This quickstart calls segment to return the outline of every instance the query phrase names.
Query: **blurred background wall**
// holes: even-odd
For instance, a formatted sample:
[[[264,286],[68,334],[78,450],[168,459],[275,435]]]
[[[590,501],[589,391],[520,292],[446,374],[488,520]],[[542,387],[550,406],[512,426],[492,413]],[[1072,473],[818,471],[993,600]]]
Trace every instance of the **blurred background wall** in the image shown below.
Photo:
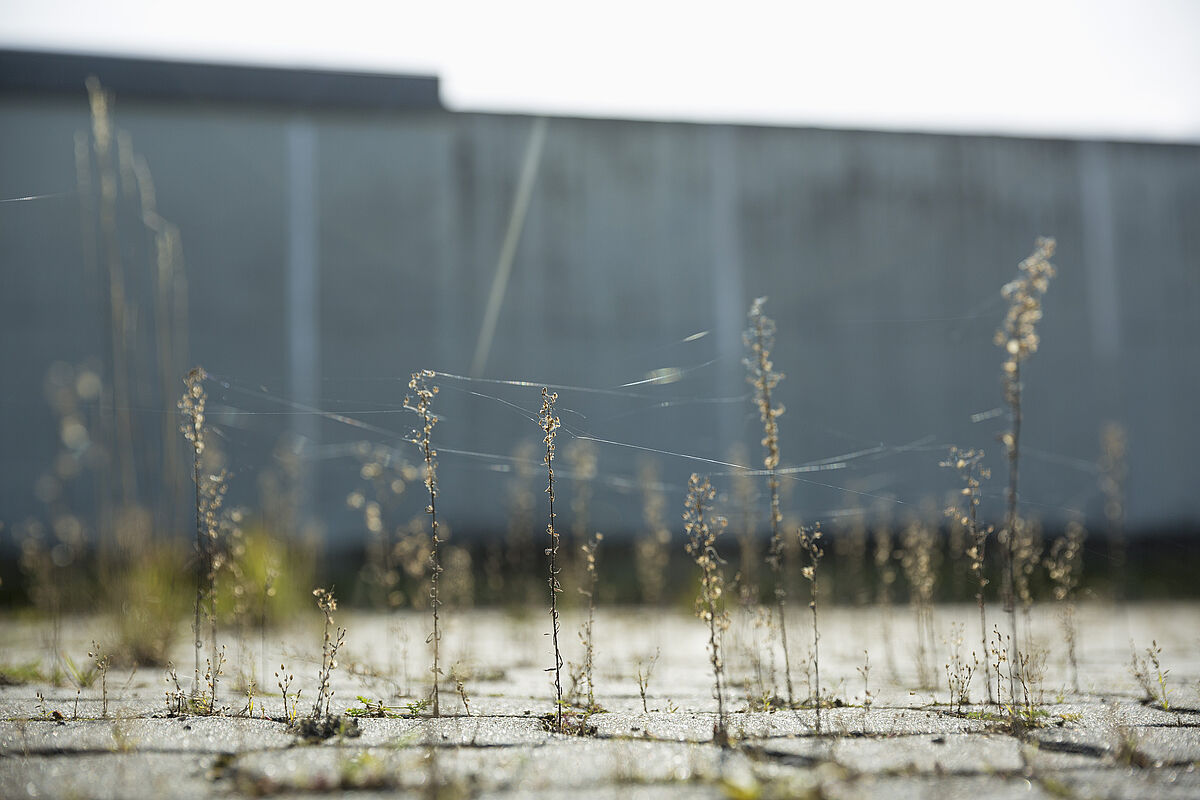
[[[402,402],[409,373],[420,368],[537,384],[524,387],[437,378],[443,514],[455,530],[484,533],[504,528],[522,443],[541,443],[533,415],[542,382],[614,391],[610,394],[559,389],[567,446],[577,433],[599,438],[591,521],[604,531],[635,532],[641,523],[637,460],[655,451],[666,487],[682,487],[691,471],[718,471],[739,441],[757,464],[760,433],[740,360],[747,308],[761,294],[776,322],[784,466],[837,461],[843,468],[797,475],[788,485],[788,508],[803,520],[835,519],[858,506],[901,516],[939,505],[956,480],[936,465],[948,444],[986,448],[996,475],[987,490],[987,513],[998,519],[1002,498],[1000,353],[991,340],[1005,310],[999,293],[1040,234],[1058,237],[1057,276],[1046,298],[1041,349],[1027,366],[1022,498],[1028,511],[1056,524],[1076,515],[1101,523],[1101,429],[1119,422],[1127,438],[1126,520],[1131,532],[1195,528],[1200,515],[1193,465],[1200,425],[1191,409],[1200,381],[1200,147],[1183,145],[575,119],[445,112],[432,80],[176,65],[173,72],[114,59],[59,60],[56,74],[28,53],[5,56],[0,107],[0,293],[0,518],[12,525],[59,495],[45,479],[69,435],[46,396],[51,364],[92,365],[103,381],[113,445],[100,463],[111,484],[120,483],[119,428],[139,454],[128,467],[138,501],[161,506],[164,527],[187,528],[186,461],[173,408],[185,369],[199,363],[212,373],[210,414],[231,472],[233,500],[255,506],[260,474],[278,465],[281,448],[298,456],[301,503],[335,542],[360,538],[361,516],[345,500],[360,480],[354,442],[367,441],[416,459]],[[103,174],[82,79],[93,74],[113,92],[113,220],[104,220]],[[528,200],[506,283],[495,276],[524,171]],[[125,289],[121,329],[130,363],[114,364],[111,266],[116,259]],[[164,284],[160,235],[168,222],[182,243]],[[494,286],[504,288],[492,336],[486,336],[485,312]],[[678,382],[620,388],[676,366]],[[91,484],[69,500],[83,509],[96,500]],[[114,369],[128,374],[126,396],[118,401]]]

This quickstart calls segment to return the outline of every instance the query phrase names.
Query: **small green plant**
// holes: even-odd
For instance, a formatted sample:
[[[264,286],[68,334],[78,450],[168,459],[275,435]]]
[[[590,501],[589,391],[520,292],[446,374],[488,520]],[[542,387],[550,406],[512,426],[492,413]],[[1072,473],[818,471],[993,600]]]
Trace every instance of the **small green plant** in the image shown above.
[[[770,351],[774,344],[775,322],[762,312],[767,297],[760,297],[753,302],[749,314],[749,329],[743,334],[743,342],[750,354],[743,360],[748,370],[747,380],[755,390],[755,399],[764,431],[762,442],[765,452],[763,463],[767,473],[770,504],[769,513],[771,535],[767,559],[773,572],[775,586],[774,591],[784,663],[785,680],[789,706],[795,704],[791,674],[785,615],[786,595],[783,576],[785,549],[781,527],[782,519],[779,494],[780,486],[777,471],[780,459],[778,419],[784,412],[784,406],[772,397],[772,392],[784,375],[775,371],[770,356]]]
[[[1143,702],[1156,704],[1165,711],[1170,710],[1167,682],[1169,671],[1162,668],[1160,659],[1162,650],[1155,639],[1151,646],[1146,648],[1144,656],[1139,656],[1131,641],[1131,656],[1130,673],[1143,690],[1144,694]]]
[[[330,687],[331,672],[337,667],[336,655],[344,642],[346,629],[335,626],[333,613],[337,608],[337,601],[331,590],[317,588],[313,594],[324,617],[324,625],[321,668],[318,675],[317,694],[311,718],[318,721],[332,717],[332,700],[334,692]]]
[[[712,513],[711,506],[716,494],[708,479],[693,473],[689,480],[689,489],[683,517],[687,539],[686,550],[696,563],[701,572],[700,591],[696,601],[696,615],[707,623],[709,631],[709,653],[714,679],[714,694],[718,709],[714,730],[714,743],[727,748],[730,743],[725,707],[723,680],[724,668],[721,651],[722,633],[728,628],[729,620],[724,601],[724,578],[720,568],[721,560],[716,549],[716,542],[725,525],[725,518]]]
[[[433,622],[433,630],[429,638],[433,648],[432,683],[432,716],[440,717],[439,682],[442,673],[439,666],[440,644],[439,608],[441,604],[439,593],[440,576],[443,570],[441,565],[439,547],[441,542],[436,511],[436,500],[438,493],[436,465],[436,451],[431,448],[431,433],[437,419],[430,410],[433,399],[438,392],[438,388],[427,383],[434,373],[426,370],[412,374],[408,385],[416,399],[414,403],[411,397],[405,397],[404,407],[417,412],[423,426],[417,434],[417,442],[421,449],[424,462],[424,483],[429,496],[429,502],[425,510],[430,517],[430,541],[431,545],[429,558],[430,590],[429,596]]]
[[[647,695],[648,685],[655,666],[660,655],[660,649],[656,649],[654,656],[647,662],[643,669],[643,663],[639,661],[636,667],[635,676],[644,713],[650,713],[647,704]]]
[[[864,691],[863,708],[868,714],[873,703],[873,695],[870,689],[870,682],[869,682],[871,667],[868,650],[864,650],[864,664],[856,668],[863,681]]]
[[[348,708],[345,713],[348,717],[387,718],[393,718],[402,716],[393,708],[386,705],[382,699],[373,699],[359,694],[356,698],[360,705]]]
[[[822,533],[818,522],[812,529],[801,527],[798,532],[798,541],[801,553],[807,561],[802,570],[802,577],[810,583],[811,595],[809,606],[812,615],[813,631],[813,656],[812,661],[814,670],[815,692],[812,701],[816,710],[816,733],[821,734],[821,712],[822,700],[819,664],[818,591],[818,567],[824,553],[821,541]]]
[[[302,690],[297,690],[294,695],[290,694],[290,689],[294,679],[294,675],[288,672],[284,664],[281,664],[279,669],[274,674],[283,699],[283,720],[290,724],[294,722],[297,716],[297,709]]]
[[[546,448],[544,461],[547,471],[547,493],[549,501],[547,532],[551,544],[544,550],[548,560],[548,583],[550,594],[551,633],[554,653],[554,666],[548,670],[554,672],[555,701],[555,731],[563,733],[563,698],[561,676],[563,661],[559,644],[560,621],[557,602],[558,595],[562,590],[558,578],[559,571],[557,561],[560,539],[556,524],[554,506],[554,476],[553,463],[555,452],[555,439],[561,424],[554,412],[558,393],[550,393],[547,387],[542,388],[542,406],[539,416],[539,424],[544,434],[543,442]]]
[[[111,655],[103,652],[97,642],[92,640],[92,649],[88,652],[88,656],[92,661],[101,683],[102,705],[102,717],[108,717],[107,673],[111,664]]]

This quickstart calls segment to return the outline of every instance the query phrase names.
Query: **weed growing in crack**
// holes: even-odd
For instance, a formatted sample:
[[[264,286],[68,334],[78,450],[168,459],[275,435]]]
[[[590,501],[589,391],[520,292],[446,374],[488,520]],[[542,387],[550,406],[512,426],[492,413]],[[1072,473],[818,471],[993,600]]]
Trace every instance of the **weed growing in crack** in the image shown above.
[[[465,687],[465,683],[461,677],[457,677],[455,681],[456,692],[457,692],[464,707],[465,713],[468,717],[472,716],[469,696]]]
[[[807,562],[802,569],[802,577],[810,583],[811,595],[809,606],[812,615],[813,631],[813,663],[815,682],[815,692],[812,699],[816,710],[816,730],[819,735],[821,731],[821,708],[823,700],[821,692],[819,662],[818,593],[819,586],[817,569],[824,552],[821,542],[822,535],[819,522],[812,529],[801,527],[798,531],[798,542],[801,553]]]
[[[165,680],[168,686],[164,693],[167,712],[168,716],[181,716],[189,712],[189,702],[187,694],[180,686],[176,670],[173,663],[168,662]]]
[[[996,682],[995,702],[998,710],[1002,710],[1004,706],[1002,689],[1003,683],[1003,668],[1009,661],[1009,646],[1011,642],[1011,636],[1007,644],[996,626],[993,626],[992,640],[989,646],[989,651]],[[1014,694],[1009,694],[1009,706],[1013,703]],[[1015,689],[1015,681],[1010,681],[1010,689]]]
[[[201,367],[194,367],[184,379],[186,389],[177,406],[183,418],[181,431],[192,447],[195,496],[196,533],[195,546],[197,556],[193,630],[194,652],[194,678],[192,692],[195,697],[201,684],[202,614],[207,613],[212,625],[212,646],[215,654],[215,566],[214,559],[217,530],[217,517],[224,498],[225,488],[223,475],[206,475],[202,464],[205,451],[205,417],[207,398],[203,383],[208,376]]]
[[[639,693],[643,708],[643,713],[649,713],[647,705],[647,695],[648,685],[655,666],[660,655],[660,649],[656,648],[655,654],[645,665],[643,670],[643,663],[639,661],[635,670],[635,678],[638,685]]]
[[[949,703],[952,710],[961,713],[963,705],[970,705],[970,687],[974,672],[980,662],[973,651],[969,663],[962,654],[964,626],[960,624],[952,624],[949,641],[950,659],[945,665],[945,670],[949,694]]]
[[[784,406],[772,397],[772,392],[784,376],[775,371],[770,356],[770,351],[774,344],[775,322],[762,312],[767,297],[760,297],[754,301],[749,312],[749,328],[743,335],[744,344],[750,354],[743,360],[748,372],[747,380],[754,389],[756,403],[764,431],[762,442],[765,452],[763,463],[767,473],[770,505],[769,514],[771,535],[767,559],[773,571],[775,587],[774,591],[783,656],[788,705],[795,705],[795,700],[791,675],[785,615],[786,595],[784,576],[784,543],[781,529],[782,517],[779,494],[780,486],[777,470],[780,461],[778,419],[784,412]]]
[[[1011,636],[1014,649],[1020,651],[1016,617],[1016,585],[1018,520],[1018,484],[1021,428],[1023,423],[1021,369],[1024,362],[1039,348],[1039,338],[1036,327],[1042,316],[1041,299],[1056,271],[1049,260],[1055,252],[1055,239],[1039,237],[1032,254],[1020,263],[1018,277],[1003,287],[1002,294],[1009,304],[1004,321],[995,334],[994,341],[1005,353],[1002,369],[1004,396],[1009,411],[1010,429],[1000,436],[1008,458],[1008,485],[1006,491],[1006,513],[1000,539],[1005,547],[1004,596],[1004,611],[1010,615]],[[1010,680],[1010,694],[1015,694],[1015,680]]]
[[[555,439],[561,423],[554,411],[558,393],[550,393],[547,387],[542,388],[542,405],[539,415],[539,424],[544,433],[543,442],[546,448],[544,461],[547,471],[547,493],[549,500],[547,531],[551,544],[544,550],[548,560],[548,584],[550,595],[551,632],[554,654],[554,666],[548,671],[554,671],[555,701],[555,730],[561,733],[563,729],[563,698],[561,676],[563,661],[559,645],[560,620],[557,602],[558,595],[562,590],[558,578],[559,571],[557,561],[560,539],[556,526],[554,506],[554,476],[553,463],[555,452]]]
[[[873,703],[873,695],[870,689],[870,682],[869,682],[871,667],[869,655],[869,651],[864,650],[864,663],[856,669],[863,681],[864,690],[863,695],[863,702],[864,712],[869,713],[871,707]]]
[[[717,720],[714,725],[714,742],[723,747],[729,746],[730,742],[726,717],[723,681],[724,668],[721,652],[721,636],[730,624],[724,601],[724,579],[720,566],[722,562],[716,551],[716,541],[725,526],[725,518],[712,513],[712,503],[716,494],[708,479],[702,479],[695,473],[689,478],[689,489],[683,517],[687,539],[686,552],[693,558],[701,572],[700,593],[696,601],[696,615],[709,625],[709,651],[714,680],[714,694],[718,708]]]
[[[88,657],[92,660],[101,684],[102,704],[102,717],[108,717],[107,674],[111,664],[111,655],[102,652],[98,643],[92,640],[92,648],[88,653]]]
[[[332,714],[331,704],[334,692],[330,687],[331,672],[337,667],[336,655],[344,642],[346,630],[335,626],[333,613],[337,608],[337,601],[331,590],[319,588],[312,592],[324,617],[321,667],[318,675],[317,694],[311,717],[318,722],[330,718]]]
[[[1143,703],[1159,705],[1165,712],[1170,710],[1167,682],[1169,671],[1162,668],[1160,659],[1162,650],[1155,639],[1151,646],[1146,648],[1144,657],[1139,655],[1131,642],[1131,655],[1130,672],[1144,692]]]
[[[283,699],[283,720],[290,724],[296,720],[299,701],[302,691],[298,689],[294,695],[290,694],[290,688],[294,681],[294,675],[286,670],[285,664],[281,664],[279,669],[274,674]]]
[[[957,518],[970,537],[966,555],[970,561],[970,569],[976,583],[976,599],[979,612],[982,651],[985,655],[983,664],[989,704],[993,702],[989,662],[986,656],[988,650],[985,596],[985,589],[988,583],[984,570],[987,538],[993,531],[992,526],[980,524],[978,517],[978,509],[981,499],[981,483],[990,477],[990,470],[982,464],[985,453],[981,450],[961,450],[951,446],[948,459],[940,462],[940,466],[954,469],[958,472],[963,484],[960,490],[961,504],[946,508],[946,515]]]
[[[206,667],[203,679],[207,691],[198,698],[197,708],[202,709],[201,713],[214,714],[222,711],[217,704],[217,689],[220,678],[224,673],[224,668],[226,663],[225,648],[223,645],[216,653],[215,664],[213,659],[206,659]]]
[[[433,621],[433,630],[429,638],[433,648],[432,680],[432,716],[440,717],[439,684],[441,673],[439,663],[441,634],[439,624],[439,608],[441,604],[439,596],[439,584],[442,571],[439,548],[440,543],[436,504],[438,489],[436,466],[436,451],[432,449],[430,441],[432,430],[437,420],[430,410],[433,399],[438,392],[438,387],[429,385],[428,380],[433,377],[433,372],[426,370],[412,374],[408,386],[413,395],[405,398],[404,407],[415,411],[421,419],[422,428],[416,433],[416,440],[421,449],[424,462],[423,480],[429,496],[429,502],[425,509],[430,518],[430,550],[428,566],[430,575],[430,591],[429,595]]]

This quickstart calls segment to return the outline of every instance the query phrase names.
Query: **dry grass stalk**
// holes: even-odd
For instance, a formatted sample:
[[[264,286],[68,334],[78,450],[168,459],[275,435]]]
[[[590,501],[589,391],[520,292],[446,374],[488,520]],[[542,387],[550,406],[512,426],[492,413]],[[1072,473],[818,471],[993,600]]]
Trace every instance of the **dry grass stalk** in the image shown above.
[[[1015,603],[1015,576],[1016,540],[1018,525],[1018,490],[1020,438],[1022,423],[1022,395],[1021,366],[1039,347],[1039,338],[1036,327],[1042,316],[1041,299],[1056,271],[1049,260],[1055,252],[1055,241],[1051,238],[1038,238],[1034,252],[1020,263],[1018,277],[1003,287],[1002,294],[1009,304],[1004,321],[995,334],[994,341],[1005,353],[1002,369],[1004,395],[1010,417],[1010,430],[1000,436],[1008,457],[1008,486],[1006,492],[1006,516],[1001,534],[1006,550],[1004,588],[1004,610],[1009,614],[1013,649],[1019,652]],[[1015,694],[1015,680],[1010,680],[1010,693]]]
[[[635,672],[635,677],[638,687],[644,713],[650,713],[647,704],[647,695],[648,685],[655,666],[660,655],[660,649],[656,649],[655,654],[646,665],[644,670],[641,660],[638,662]]]
[[[993,703],[989,662],[986,656],[988,650],[985,599],[985,588],[988,582],[984,572],[986,543],[994,528],[980,524],[978,517],[978,509],[981,499],[981,481],[990,478],[990,469],[982,465],[985,453],[981,450],[961,450],[951,446],[948,460],[940,462],[940,466],[955,469],[964,483],[960,491],[960,503],[946,509],[946,515],[955,517],[971,538],[966,553],[970,561],[970,569],[977,585],[976,597],[980,620],[981,647],[985,657],[983,665],[989,703]]]
[[[586,589],[582,587],[578,590],[587,599],[588,611],[586,620],[579,635],[584,648],[583,679],[587,686],[587,696],[585,710],[590,713],[599,710],[594,697],[594,639],[593,635],[594,625],[595,597],[598,580],[597,563],[597,551],[603,535],[597,532],[581,547],[587,579]]]
[[[192,448],[195,492],[197,565],[193,628],[195,661],[194,667],[193,698],[199,694],[201,683],[202,615],[209,621],[210,658],[217,658],[216,576],[219,564],[218,547],[221,523],[220,516],[227,488],[225,471],[205,469],[206,441],[206,408],[207,398],[203,383],[208,377],[201,367],[191,369],[185,379],[185,391],[177,406],[183,418],[181,431]],[[212,708],[216,706],[215,691],[212,698]]]
[[[885,519],[879,519],[874,526],[874,547],[873,558],[878,581],[876,601],[879,608],[886,664],[890,673],[895,678],[896,668],[893,650],[890,624],[892,607],[892,588],[895,583],[897,575],[894,563],[893,536],[890,522]]]
[[[819,522],[811,529],[801,527],[798,531],[798,543],[802,554],[808,562],[802,569],[802,577],[810,583],[811,595],[809,606],[812,615],[813,629],[813,663],[815,686],[813,701],[816,712],[816,733],[821,734],[821,714],[822,700],[819,665],[818,592],[819,588],[817,568],[824,552],[821,542],[822,534]]]
[[[555,439],[561,424],[554,412],[558,393],[550,393],[547,387],[542,388],[542,405],[539,415],[539,424],[544,433],[543,442],[546,448],[544,461],[547,471],[547,493],[549,500],[547,531],[551,544],[544,550],[548,560],[548,585],[550,592],[550,614],[552,622],[551,632],[554,654],[555,696],[555,728],[558,733],[563,732],[561,671],[563,663],[559,642],[560,622],[557,599],[562,590],[558,578],[558,556],[560,537],[556,525],[554,506],[554,477],[553,462],[555,454]]]
[[[784,412],[784,406],[772,397],[772,391],[784,376],[775,371],[770,356],[770,351],[774,344],[775,322],[762,312],[767,298],[761,296],[753,302],[749,314],[749,328],[743,335],[744,346],[751,352],[744,360],[748,373],[747,379],[755,391],[755,399],[764,431],[762,442],[765,452],[763,463],[768,475],[770,506],[769,514],[771,533],[768,560],[774,575],[776,604],[784,662],[785,680],[789,705],[794,705],[795,701],[791,674],[785,615],[786,593],[783,574],[784,560],[784,543],[781,529],[782,517],[779,498],[780,486],[777,470],[780,461],[778,419]]]
[[[1073,520],[1069,523],[1063,536],[1055,540],[1044,563],[1051,579],[1055,599],[1061,606],[1061,619],[1068,650],[1068,659],[1071,667],[1072,687],[1076,693],[1080,692],[1076,651],[1077,639],[1074,594],[1080,580],[1082,569],[1083,544],[1086,537],[1086,531],[1081,523]]]
[[[714,694],[718,708],[717,720],[714,725],[714,742],[725,748],[730,743],[726,717],[723,682],[723,663],[721,651],[721,636],[729,625],[729,617],[724,604],[724,578],[720,568],[721,560],[716,551],[716,540],[725,527],[726,519],[711,512],[711,505],[716,493],[708,479],[702,479],[695,473],[689,478],[689,489],[683,517],[687,539],[686,550],[700,568],[701,576],[700,592],[696,601],[696,615],[709,625],[709,652],[714,678]]]
[[[432,713],[434,717],[440,717],[439,686],[441,672],[439,663],[441,638],[439,584],[442,571],[439,548],[440,543],[436,504],[438,489],[436,466],[436,451],[431,448],[431,432],[438,419],[431,412],[431,404],[438,391],[437,386],[432,386],[427,382],[435,373],[426,370],[412,374],[408,386],[413,395],[405,397],[405,407],[415,411],[421,419],[422,427],[417,433],[416,440],[421,449],[424,465],[423,481],[429,495],[429,502],[425,510],[430,518],[430,548],[428,564],[430,579],[429,597],[433,620],[433,630],[429,638],[433,646],[432,683]]]
[[[313,712],[314,719],[319,720],[332,716],[331,702],[334,692],[330,687],[331,673],[337,667],[336,656],[344,641],[346,629],[335,627],[333,613],[337,608],[337,602],[331,590],[319,588],[312,592],[324,617],[324,623],[321,666],[318,677],[317,695]]]
[[[646,532],[635,541],[635,570],[643,602],[650,604],[659,604],[664,598],[665,577],[669,563],[670,530],[665,520],[666,499],[660,484],[657,467],[654,461],[646,459],[640,463],[638,472],[643,502],[643,516]]]
[[[934,533],[926,524],[914,520],[904,531],[901,561],[910,589],[910,603],[914,612],[917,626],[916,657],[918,679],[922,688],[933,688],[936,684],[936,675],[932,660],[933,656],[932,601],[935,582],[934,553]]]

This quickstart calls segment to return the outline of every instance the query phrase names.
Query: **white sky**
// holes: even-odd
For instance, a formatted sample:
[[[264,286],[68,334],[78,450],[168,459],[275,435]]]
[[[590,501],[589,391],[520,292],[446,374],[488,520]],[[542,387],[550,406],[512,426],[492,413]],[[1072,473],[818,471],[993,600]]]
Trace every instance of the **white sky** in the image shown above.
[[[1200,0],[828,0],[824,2],[600,2],[460,2],[217,0],[187,3],[176,0],[0,0],[0,46],[259,64],[431,73],[441,76],[443,99],[452,109],[757,123],[1200,141]]]

